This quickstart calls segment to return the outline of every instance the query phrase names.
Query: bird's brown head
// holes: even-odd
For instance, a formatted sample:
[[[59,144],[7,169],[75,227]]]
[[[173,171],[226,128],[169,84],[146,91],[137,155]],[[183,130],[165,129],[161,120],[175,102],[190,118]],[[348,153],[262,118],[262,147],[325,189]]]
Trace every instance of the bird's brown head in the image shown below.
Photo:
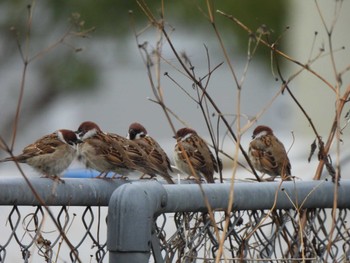
[[[256,127],[253,132],[252,138],[255,139],[256,137],[268,135],[273,135],[273,132],[271,128],[267,126],[261,125],[257,127]]]
[[[81,123],[77,131],[76,132],[81,139],[83,140],[91,137],[98,133],[102,132],[98,125],[95,123],[91,121],[86,121],[82,123]]]
[[[138,139],[145,137],[147,135],[147,131],[144,127],[144,126],[139,123],[135,122],[129,126],[128,134],[127,138],[131,140]]]
[[[187,138],[193,134],[195,134],[196,136],[197,132],[196,131],[190,128],[184,127],[186,128],[182,128],[177,131],[175,136],[173,137],[178,140],[182,140]]]
[[[71,130],[63,129],[59,130],[56,133],[59,139],[63,142],[68,144],[72,146],[74,146],[80,143],[82,143],[83,142],[79,139],[77,134]]]

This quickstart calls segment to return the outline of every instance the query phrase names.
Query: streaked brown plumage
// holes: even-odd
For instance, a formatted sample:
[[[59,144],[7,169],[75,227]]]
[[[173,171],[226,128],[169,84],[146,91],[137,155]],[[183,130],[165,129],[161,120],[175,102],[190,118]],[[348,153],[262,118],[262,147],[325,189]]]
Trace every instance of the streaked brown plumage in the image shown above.
[[[146,154],[148,158],[148,162],[152,167],[156,173],[163,177],[168,183],[173,184],[174,183],[168,171],[172,171],[169,159],[165,152],[157,142],[153,138],[149,136],[145,128],[140,123],[134,122],[129,127],[128,134],[128,138],[136,143]]]
[[[16,161],[20,163],[26,163],[42,174],[52,179],[59,179],[59,175],[68,167],[76,156],[76,147],[81,142],[73,131],[64,129],[61,129],[51,134],[44,136],[33,143],[25,147],[20,155],[3,159],[0,162],[12,161]]]
[[[136,167],[126,153],[121,143],[106,133],[104,133],[96,123],[89,121],[81,123],[81,124],[76,132],[83,141],[78,150],[78,157],[87,167],[98,171],[102,174],[106,174],[109,172],[113,172],[122,175],[126,175],[130,172],[136,169]]]
[[[145,151],[134,142],[133,141],[114,133],[108,133],[108,134],[113,140],[118,142],[122,147],[126,154],[129,160],[133,163],[134,169],[144,174],[148,174],[152,177],[156,177],[155,171],[153,167],[150,163],[148,159],[148,157]]]
[[[253,132],[253,139],[250,143],[248,153],[250,159],[255,169],[263,173],[265,173],[271,176],[280,176],[284,179],[288,178],[291,174],[291,165],[284,146],[273,133],[272,129],[266,126],[261,125],[255,128]]]
[[[109,172],[113,172],[124,176],[136,170],[142,173],[151,175],[153,178],[155,175],[155,171],[148,163],[147,155],[137,144],[130,140],[117,134],[109,133],[104,133],[97,124],[87,120],[80,125],[77,132],[83,141],[78,151],[80,159],[85,163],[87,167],[101,172],[101,175]]]
[[[199,136],[195,130],[188,128],[183,128],[178,130],[175,137],[177,140],[174,151],[174,160],[177,167],[182,171],[190,175],[189,177],[193,175],[191,168],[187,161],[185,153],[182,150],[182,146],[186,153],[193,168],[197,176],[203,175],[208,183],[214,183],[214,171],[218,173],[218,166],[216,161],[208,146],[203,139]]]

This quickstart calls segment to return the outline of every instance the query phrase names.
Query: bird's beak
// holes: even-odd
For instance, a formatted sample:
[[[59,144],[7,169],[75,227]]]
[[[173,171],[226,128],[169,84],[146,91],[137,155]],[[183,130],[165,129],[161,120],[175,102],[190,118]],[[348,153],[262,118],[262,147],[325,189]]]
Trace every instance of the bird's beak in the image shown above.
[[[76,132],[77,137],[78,141],[77,142],[78,144],[83,142],[83,140],[81,139],[83,139],[82,136],[83,138],[83,134],[78,132]]]

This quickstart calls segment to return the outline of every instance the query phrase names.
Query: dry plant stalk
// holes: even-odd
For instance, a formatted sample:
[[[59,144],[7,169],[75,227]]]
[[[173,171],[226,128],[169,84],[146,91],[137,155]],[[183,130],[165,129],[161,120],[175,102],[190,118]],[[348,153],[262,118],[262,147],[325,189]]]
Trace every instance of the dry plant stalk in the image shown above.
[[[158,20],[156,18],[143,0],[138,3],[140,7],[148,18],[151,25],[154,26],[158,33],[159,37],[158,42],[157,40],[156,48],[153,52],[156,56],[155,69],[156,81],[154,81],[150,66],[154,64],[149,62],[151,62],[150,55],[144,47],[138,40],[138,34],[134,27],[134,32],[136,40],[137,41],[142,58],[146,67],[150,83],[153,93],[156,98],[156,102],[160,105],[167,118],[168,122],[172,129],[175,136],[176,131],[173,124],[164,102],[162,94],[163,94],[160,81],[160,75],[161,70],[160,66],[161,52],[163,41],[162,41],[164,36],[170,45],[172,45],[164,27],[164,22],[162,18]],[[219,238],[219,236],[212,209],[209,203],[209,201],[202,187],[200,180],[196,174],[193,168],[188,156],[184,150],[181,142],[179,145],[183,152],[186,159],[190,166],[192,173],[196,180],[200,188],[207,207],[208,209],[209,215],[213,224],[217,238]],[[179,54],[175,53],[177,54],[177,58],[181,60],[182,65],[188,70],[184,63],[182,61]],[[200,100],[198,103],[201,107],[203,113],[206,110],[203,108]],[[202,96],[199,92],[198,97]],[[144,51],[146,53],[143,53],[140,51]],[[212,136],[213,141],[215,141]]]
[[[13,151],[17,136],[17,132],[22,103],[23,104],[26,79],[29,65],[36,60],[41,58],[50,52],[51,52],[60,45],[65,45],[77,52],[81,50],[74,47],[67,42],[68,37],[85,37],[94,30],[94,28],[78,31],[74,31],[74,29],[79,23],[80,17],[77,13],[72,15],[72,23],[68,28],[61,36],[58,40],[42,50],[39,50],[36,54],[32,55],[30,54],[31,36],[33,18],[36,1],[34,0],[27,7],[27,12],[26,29],[24,43],[23,45],[20,39],[16,27],[11,28],[15,38],[17,46],[23,65],[21,80],[19,88],[19,93],[13,124],[12,138],[9,146],[0,135],[0,146],[12,157],[14,158]],[[15,160],[15,165],[33,193],[35,197],[45,209],[57,229],[64,240],[72,251],[78,262],[81,262],[78,255],[70,241],[67,237],[64,228],[62,228],[55,218],[52,212],[34,188],[28,178],[20,167],[19,163]],[[42,235],[38,242],[38,244],[48,245],[43,244]],[[43,253],[43,257],[47,258],[46,253]],[[40,233],[41,226],[37,229]],[[80,25],[80,29],[82,29],[81,24]]]
[[[157,60],[156,64],[157,88],[155,86],[150,69],[150,56],[143,44],[138,42],[146,66],[152,89],[156,99],[151,101],[158,103],[162,108],[171,127],[175,132],[170,116],[175,117],[184,123],[174,112],[165,105],[160,83],[160,69],[159,64],[161,58],[175,69],[190,79],[197,92],[197,98],[193,97],[172,78],[168,72],[164,74],[179,88],[199,106],[207,126],[217,158],[219,159],[218,153],[222,152],[218,147],[219,137],[214,134],[219,134],[219,127],[215,133],[209,117],[209,106],[213,107],[218,117],[218,123],[222,122],[230,135],[235,141],[234,162],[232,174],[230,198],[226,213],[230,215],[234,199],[234,180],[238,163],[238,154],[242,153],[258,181],[260,180],[240,144],[241,135],[249,129],[266,111],[273,103],[277,97],[287,91],[290,96],[307,120],[315,134],[319,147],[319,164],[314,179],[319,181],[324,164],[329,170],[332,165],[329,161],[329,153],[330,147],[335,137],[337,142],[337,162],[339,158],[340,126],[340,117],[344,106],[348,100],[350,93],[350,85],[341,96],[340,92],[341,80],[340,75],[348,71],[350,67],[341,73],[337,72],[331,36],[339,15],[341,3],[337,6],[334,19],[330,28],[328,29],[322,15],[321,11],[319,10],[324,26],[329,36],[330,55],[336,81],[334,86],[322,76],[315,71],[311,67],[318,59],[327,55],[321,50],[305,64],[294,59],[282,51],[278,49],[279,37],[274,43],[270,41],[269,34],[265,34],[263,29],[254,32],[235,17],[218,10],[216,12],[232,21],[248,33],[250,37],[247,60],[240,82],[230,59],[223,40],[215,22],[214,5],[212,1],[207,0],[207,16],[222,50],[226,62],[233,77],[233,81],[237,88],[237,115],[241,116],[241,92],[251,60],[258,46],[262,44],[271,51],[273,63],[276,67],[281,84],[280,88],[265,107],[250,121],[242,127],[240,117],[236,119],[237,136],[233,130],[232,126],[227,120],[211,97],[208,91],[210,76],[215,71],[211,69],[208,49],[206,48],[208,67],[207,81],[203,84],[203,79],[197,78],[192,64],[187,55],[181,54],[176,50],[165,26],[164,15],[164,2],[162,1],[161,19],[157,20],[144,1],[138,1],[140,7],[149,20],[149,26],[157,29],[159,37],[155,53]],[[332,91],[336,94],[336,114],[328,140],[324,143],[312,119],[289,87],[289,83],[305,71],[319,79]],[[303,240],[303,235],[306,222],[307,210],[303,210],[301,205],[295,204],[299,217],[299,227],[300,243],[302,258],[305,258]],[[161,56],[161,44],[166,40],[181,67],[180,69]],[[296,72],[291,74],[288,78],[284,77],[278,61],[282,58],[300,67]],[[220,239],[220,245],[215,262],[219,262],[223,253],[225,237],[229,224],[229,217],[226,216],[223,233]],[[340,177],[338,163],[335,172],[335,182],[338,182]],[[265,219],[272,215],[278,219],[273,206]],[[336,208],[337,184],[335,184],[334,211]],[[260,226],[247,235],[248,240]],[[135,31],[136,40],[140,35]],[[250,44],[254,43],[253,48]]]
[[[158,104],[161,108],[171,128],[175,135],[175,129],[172,119],[174,117],[181,122],[186,123],[177,114],[166,105],[161,82],[162,71],[161,62],[165,62],[192,81],[197,96],[190,95],[169,73],[163,74],[170,80],[199,106],[208,130],[218,163],[220,162],[219,153],[223,153],[219,146],[220,142],[219,133],[222,124],[235,142],[229,203],[225,211],[224,219],[219,222],[215,219],[214,212],[202,187],[200,180],[192,169],[193,174],[196,178],[209,212],[210,222],[214,229],[214,235],[210,236],[219,243],[215,261],[219,262],[223,256],[227,262],[227,255],[225,255],[225,239],[231,223],[230,216],[234,202],[234,181],[238,166],[239,153],[243,155],[256,179],[260,183],[260,178],[257,174],[241,144],[241,137],[271,106],[277,97],[281,95],[286,91],[305,117],[315,134],[316,140],[314,152],[318,144],[318,150],[319,163],[313,180],[320,180],[324,166],[331,170],[332,165],[329,159],[329,153],[332,143],[336,140],[337,157],[334,175],[335,187],[333,214],[333,221],[327,248],[328,253],[330,253],[333,232],[336,226],[335,222],[337,203],[337,192],[340,175],[340,147],[341,135],[340,118],[345,105],[349,101],[350,91],[350,84],[342,94],[341,89],[342,84],[341,75],[349,71],[349,66],[343,71],[337,71],[332,39],[332,34],[339,16],[342,2],[337,0],[335,16],[329,28],[326,23],[317,2],[315,2],[328,37],[329,54],[336,83],[333,85],[311,68],[312,64],[325,54],[321,51],[312,58],[305,64],[294,59],[278,49],[278,40],[271,43],[269,35],[264,33],[264,30],[253,31],[236,18],[221,11],[215,11],[220,15],[226,17],[247,32],[250,37],[247,53],[247,60],[241,78],[238,77],[228,54],[222,37],[215,21],[214,3],[210,0],[206,1],[209,20],[222,51],[226,63],[230,70],[237,93],[236,108],[238,118],[234,124],[236,131],[210,95],[210,80],[212,75],[223,63],[212,67],[208,50],[205,46],[207,60],[208,72],[206,76],[201,78],[197,76],[194,67],[186,54],[178,52],[172,41],[164,19],[164,1],[161,1],[161,10],[159,20],[148,7],[145,1],[140,0],[138,3],[141,9],[148,19],[150,26],[138,33],[133,22],[134,33],[141,57],[146,67],[151,89],[155,98],[150,100]],[[241,99],[243,87],[250,64],[259,45],[261,44],[271,51],[273,62],[276,66],[277,71],[281,84],[280,88],[265,107],[243,126],[240,119],[242,115],[241,110]],[[324,143],[312,119],[289,87],[289,83],[305,71],[322,81],[336,96],[336,105],[335,116],[326,143]],[[12,156],[17,134],[17,130],[25,88],[26,75],[31,62],[42,57],[53,50],[58,46],[65,43],[66,39],[71,36],[86,36],[92,29],[82,32],[73,32],[71,27],[53,44],[30,57],[30,45],[34,0],[32,5],[28,7],[27,32],[24,45],[16,38],[23,65],[18,101],[14,121],[12,139],[9,146],[0,136],[0,148],[4,149]],[[302,208],[306,200],[302,200],[300,204],[293,204],[298,214],[298,229],[294,230],[298,236],[299,246],[294,248],[288,247],[286,254],[298,254],[301,249],[301,260],[305,261],[304,240],[304,234],[307,221],[308,210]],[[270,217],[277,226],[283,219],[275,210],[277,195],[276,191],[275,204],[253,229],[247,229],[244,235],[240,260],[244,260],[244,246]],[[63,228],[54,217],[50,209],[37,193],[17,162],[17,167],[40,203],[46,210],[64,240],[75,254],[76,252],[66,235],[66,224]],[[147,47],[147,43],[140,43],[139,35],[150,28],[155,28],[158,35],[155,47],[150,53]],[[297,71],[285,78],[279,63],[279,59],[284,59],[300,67]],[[190,229],[188,221],[194,218],[195,223],[191,234],[195,235],[195,228],[205,221],[204,215],[186,214],[183,221],[187,228]],[[178,66],[163,57],[162,52],[164,43],[168,43],[180,66]],[[38,228],[39,236],[36,242],[47,248],[47,242],[40,233],[41,224]],[[213,108],[217,116],[217,125],[213,124],[210,117],[210,108]],[[283,233],[286,244],[292,243],[287,234]],[[182,240],[177,240],[179,248],[185,246]],[[42,256],[46,257],[45,248]],[[217,227],[221,224],[221,230]],[[220,178],[222,182],[222,172]],[[77,260],[80,261],[76,253]]]

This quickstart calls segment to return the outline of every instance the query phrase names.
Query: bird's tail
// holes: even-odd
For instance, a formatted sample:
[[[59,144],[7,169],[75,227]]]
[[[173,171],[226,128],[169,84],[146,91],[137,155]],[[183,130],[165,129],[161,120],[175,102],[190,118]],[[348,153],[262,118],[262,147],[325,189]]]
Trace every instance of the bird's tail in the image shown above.
[[[207,183],[215,183],[215,181],[213,175],[206,175],[205,178],[207,181]]]
[[[3,162],[12,161],[15,159],[13,157],[9,157],[7,158],[1,159],[0,162]]]
[[[27,156],[23,155],[19,155],[19,156],[8,157],[0,160],[0,163],[3,162],[11,161],[15,161],[19,163],[23,163],[26,162]]]
[[[168,174],[162,174],[162,177],[166,180],[168,184],[175,184],[173,180],[172,181],[172,177]]]

